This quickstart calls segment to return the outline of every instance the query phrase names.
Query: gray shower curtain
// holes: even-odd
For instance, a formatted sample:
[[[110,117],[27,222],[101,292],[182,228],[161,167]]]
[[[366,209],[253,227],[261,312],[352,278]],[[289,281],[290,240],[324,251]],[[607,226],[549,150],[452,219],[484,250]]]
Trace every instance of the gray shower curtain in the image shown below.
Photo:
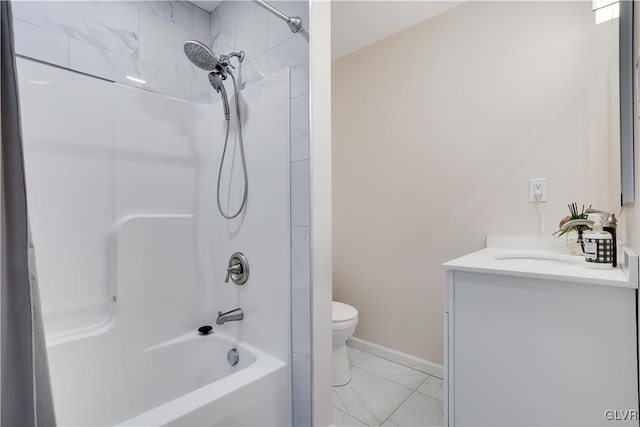
[[[8,1],[0,0],[0,168],[1,172],[0,229],[1,250],[0,271],[0,426],[6,427],[55,426],[55,416],[48,367],[45,340],[34,260],[34,252],[30,237],[26,196],[20,115],[12,24],[11,5]]]

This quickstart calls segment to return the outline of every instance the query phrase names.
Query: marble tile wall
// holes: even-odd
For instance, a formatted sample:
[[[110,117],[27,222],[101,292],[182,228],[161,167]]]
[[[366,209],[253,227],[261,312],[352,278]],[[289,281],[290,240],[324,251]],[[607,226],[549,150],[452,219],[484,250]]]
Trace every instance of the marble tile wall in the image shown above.
[[[284,22],[252,2],[226,0],[211,13],[211,48],[217,54],[244,49],[246,58],[239,71],[241,86],[254,83],[280,70],[289,68],[291,78],[291,224],[292,336],[293,424],[297,426],[311,425],[311,315],[309,187],[310,180],[309,159],[309,36],[308,1],[273,1],[269,3],[290,16],[300,16],[303,21],[303,30],[295,35]],[[219,96],[213,93],[211,102],[218,102]]]
[[[13,8],[16,52],[20,55],[66,68],[170,96],[200,103],[210,103],[210,87],[205,73],[192,65],[183,54],[182,45],[187,39],[197,39],[207,44],[211,43],[210,32],[210,14],[186,1],[13,1]],[[145,85],[129,80],[126,76],[146,80]]]

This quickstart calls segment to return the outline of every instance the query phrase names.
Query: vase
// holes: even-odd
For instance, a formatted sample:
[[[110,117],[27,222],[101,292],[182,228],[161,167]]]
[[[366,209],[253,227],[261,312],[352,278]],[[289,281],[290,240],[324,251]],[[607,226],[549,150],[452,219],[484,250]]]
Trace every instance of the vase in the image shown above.
[[[582,230],[575,230],[575,229],[565,233],[565,238],[567,247],[571,255],[578,256],[584,256],[584,245],[583,234]]]

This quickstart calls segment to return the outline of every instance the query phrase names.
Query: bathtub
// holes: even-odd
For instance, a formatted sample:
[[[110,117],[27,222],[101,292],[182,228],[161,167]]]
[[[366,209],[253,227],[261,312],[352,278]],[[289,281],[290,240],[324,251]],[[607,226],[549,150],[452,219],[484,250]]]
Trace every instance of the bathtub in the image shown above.
[[[276,286],[260,286],[255,272],[255,284],[242,289],[243,294],[223,282],[200,281],[193,261],[197,258],[194,217],[189,215],[167,216],[130,216],[117,223],[113,232],[113,263],[110,267],[117,290],[110,317],[100,326],[47,335],[48,353],[56,415],[59,426],[214,426],[291,426],[290,329],[286,322],[290,315],[287,309],[288,299],[279,294]],[[215,325],[215,311],[226,308],[243,307],[246,317],[241,321]],[[261,300],[258,306],[250,294],[257,291],[270,292],[280,297],[282,301]],[[240,359],[235,367],[227,362],[227,351],[238,348]],[[213,333],[205,336],[197,334],[198,326],[214,325]],[[256,258],[251,267],[259,272],[262,259]]]
[[[255,425],[284,426],[292,423],[289,417],[288,370],[285,363],[249,345],[234,345],[231,337],[219,332],[204,336],[191,332],[135,352],[113,352],[108,333],[49,346],[49,356],[52,367],[52,380],[58,425],[186,426],[248,426]],[[227,352],[232,348],[239,349],[240,361],[235,367],[227,362]]]

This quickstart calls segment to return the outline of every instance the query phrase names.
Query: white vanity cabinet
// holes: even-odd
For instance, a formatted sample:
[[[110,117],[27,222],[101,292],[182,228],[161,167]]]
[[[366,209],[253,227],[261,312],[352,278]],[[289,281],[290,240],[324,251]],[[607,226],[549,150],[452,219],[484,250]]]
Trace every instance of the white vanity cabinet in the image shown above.
[[[569,426],[638,425],[638,353],[636,320],[637,282],[629,281],[622,271],[593,272],[582,265],[567,265],[567,272],[549,262],[532,267],[533,261],[508,263],[495,260],[500,250],[487,249],[446,264],[445,347],[445,415],[448,426]]]

